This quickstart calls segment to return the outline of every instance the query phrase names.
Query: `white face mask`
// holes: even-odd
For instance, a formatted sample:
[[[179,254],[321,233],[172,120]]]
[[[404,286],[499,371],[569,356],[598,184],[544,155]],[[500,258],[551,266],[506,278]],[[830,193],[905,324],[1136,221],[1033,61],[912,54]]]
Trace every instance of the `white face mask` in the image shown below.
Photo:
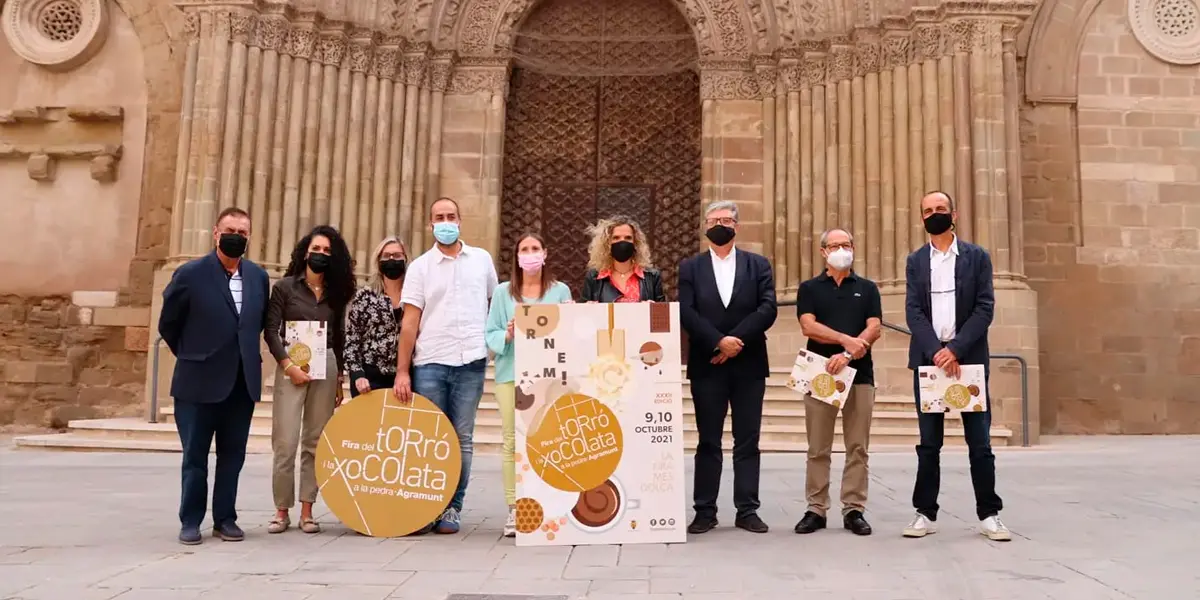
[[[841,271],[849,269],[852,265],[854,256],[852,251],[844,248],[841,248],[830,253],[827,258],[827,263],[836,270]]]

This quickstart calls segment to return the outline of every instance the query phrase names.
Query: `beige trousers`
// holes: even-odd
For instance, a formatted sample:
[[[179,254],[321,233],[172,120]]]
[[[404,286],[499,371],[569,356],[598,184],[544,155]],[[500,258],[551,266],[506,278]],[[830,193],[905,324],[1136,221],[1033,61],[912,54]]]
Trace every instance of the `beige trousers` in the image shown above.
[[[843,515],[851,511],[864,511],[868,489],[868,447],[875,393],[874,385],[858,384],[852,386],[845,406],[841,409],[843,420],[843,437],[846,449],[845,463],[840,491]],[[838,409],[806,395],[805,420],[808,445],[806,473],[806,492],[809,511],[825,517],[829,506],[830,466]]]
[[[295,466],[298,446],[300,451],[300,471],[299,498],[301,502],[313,503],[317,500],[318,488],[315,472],[315,453],[323,428],[333,415],[336,399],[338,369],[334,352],[328,352],[327,378],[299,386],[293,385],[281,368],[276,370],[272,407],[272,445],[274,457],[272,479],[273,497],[277,509],[288,509],[294,506],[296,499],[296,483]]]

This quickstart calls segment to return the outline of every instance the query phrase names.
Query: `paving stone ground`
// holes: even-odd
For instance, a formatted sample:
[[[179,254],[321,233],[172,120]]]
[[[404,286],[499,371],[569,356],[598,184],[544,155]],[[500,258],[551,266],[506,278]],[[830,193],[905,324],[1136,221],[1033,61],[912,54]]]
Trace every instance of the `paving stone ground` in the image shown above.
[[[251,456],[243,473],[239,507],[247,538],[243,543],[222,543],[209,538],[198,548],[177,545],[178,455],[51,453],[13,450],[10,441],[0,440],[0,598],[27,600],[179,600],[243,598],[261,600],[443,600],[449,594],[532,594],[594,600],[741,600],[811,598],[878,600],[934,599],[963,600],[1011,598],[1023,600],[1188,599],[1200,597],[1200,460],[1200,437],[1056,438],[1036,449],[998,451],[999,490],[1007,506],[1003,516],[1016,537],[1010,544],[992,543],[976,533],[966,454],[947,451],[943,460],[942,515],[938,534],[921,540],[904,540],[899,533],[908,520],[915,456],[908,453],[874,455],[871,460],[871,497],[868,513],[876,535],[862,539],[838,528],[800,537],[791,530],[804,511],[802,456],[764,456],[761,515],[772,527],[770,534],[756,535],[733,529],[727,463],[720,529],[682,544],[519,549],[500,535],[504,514],[497,456],[477,457],[461,535],[388,540],[366,538],[341,527],[323,507],[318,514],[326,532],[311,537],[294,530],[272,537],[264,531],[271,512],[268,456]]]

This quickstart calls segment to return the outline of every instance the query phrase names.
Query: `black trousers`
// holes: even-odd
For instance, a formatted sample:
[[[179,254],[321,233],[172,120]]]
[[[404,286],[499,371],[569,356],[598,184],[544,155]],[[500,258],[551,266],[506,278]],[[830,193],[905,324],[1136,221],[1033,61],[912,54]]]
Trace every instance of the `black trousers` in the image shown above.
[[[384,373],[372,365],[364,365],[362,376],[368,380],[370,387],[370,391],[382,389],[393,389],[395,381],[395,373]],[[350,389],[351,399],[360,395],[357,389],[356,383],[353,379],[350,383]]]
[[[969,456],[970,471],[976,504],[977,517],[981,520],[999,514],[1003,507],[1002,501],[996,492],[995,458],[990,443],[991,410],[992,402],[989,389],[988,410],[980,413],[961,413],[962,420]],[[940,489],[940,452],[943,445],[945,416],[941,413],[920,413],[918,371],[914,370],[914,394],[917,404],[920,441],[916,448],[918,463],[916,478],[912,499],[915,510],[931,520],[936,520],[939,506],[937,501]]]
[[[255,405],[246,388],[240,366],[237,381],[229,397],[218,403],[200,403],[175,400],[175,420],[183,449],[181,498],[179,516],[182,527],[200,527],[206,515],[208,463],[209,452],[215,438],[217,455],[213,491],[212,509],[214,524],[236,522],[236,502],[240,472],[244,464],[249,433]]]
[[[716,516],[723,461],[722,444],[724,422],[728,412],[732,416],[734,487],[733,496],[738,518],[754,514],[759,507],[760,450],[759,444],[766,379],[761,377],[738,377],[723,369],[718,369],[713,374],[690,380],[699,440],[695,456],[694,491],[694,508],[697,515]]]

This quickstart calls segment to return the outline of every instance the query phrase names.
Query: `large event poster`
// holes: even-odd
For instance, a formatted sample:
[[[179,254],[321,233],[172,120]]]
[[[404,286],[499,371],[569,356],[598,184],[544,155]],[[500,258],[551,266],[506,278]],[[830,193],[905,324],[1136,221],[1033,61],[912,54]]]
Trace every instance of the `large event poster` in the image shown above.
[[[685,473],[683,446],[681,348],[678,304],[672,303],[518,305],[515,320],[517,519],[517,546],[685,542],[686,538]]]

